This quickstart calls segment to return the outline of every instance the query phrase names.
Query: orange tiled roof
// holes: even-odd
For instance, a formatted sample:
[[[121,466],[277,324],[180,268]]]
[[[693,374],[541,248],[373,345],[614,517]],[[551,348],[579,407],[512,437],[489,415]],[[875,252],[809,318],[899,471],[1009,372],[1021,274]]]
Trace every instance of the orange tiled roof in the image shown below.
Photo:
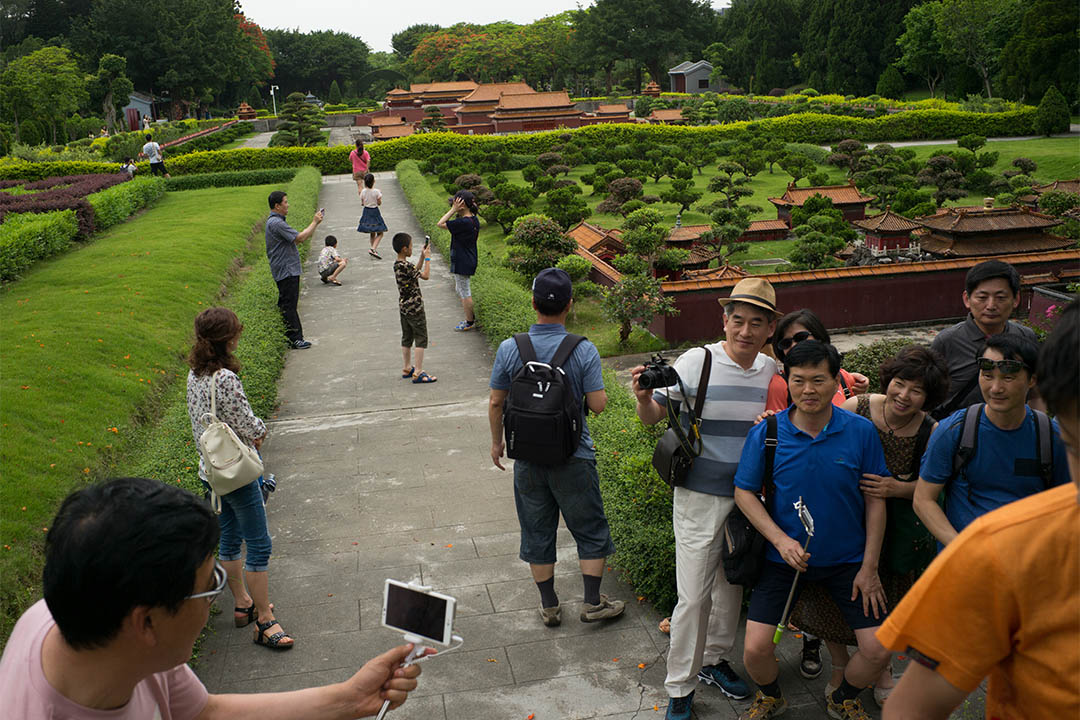
[[[481,84],[469,94],[462,98],[462,103],[483,102],[497,102],[502,94],[509,95],[531,94],[536,92],[526,83],[522,82],[508,82],[504,83],[487,83]]]
[[[723,254],[710,247],[702,245],[694,245],[690,250],[688,259],[682,264],[691,265],[710,262]]]
[[[691,242],[699,238],[702,233],[711,229],[711,225],[686,225],[672,228],[667,238],[667,242],[675,243],[686,242]]]
[[[764,274],[754,276],[767,280],[774,285],[819,280],[831,280],[865,276],[893,275],[969,268],[987,259],[1005,260],[1015,265],[1028,263],[1073,260],[1080,260],[1080,249],[1062,250],[989,257],[985,256],[883,265],[846,267]],[[735,286],[737,279],[722,279],[681,280],[663,282],[662,287],[664,292],[717,290]]]
[[[498,108],[489,116],[494,119],[525,119],[543,117],[556,117],[567,118],[580,116],[584,114],[582,110],[577,110],[571,106],[567,108],[552,108],[528,109],[528,108],[508,110],[504,108]]]
[[[943,208],[936,214],[920,218],[916,221],[921,225],[934,231],[949,233],[981,233],[1023,230],[1043,229],[1059,225],[1062,220],[1024,208],[964,209]]]
[[[931,233],[920,237],[920,247],[925,251],[948,257],[967,257],[981,255],[999,255],[1063,249],[1076,244],[1072,240],[1048,234],[1034,233],[1019,236],[976,237],[968,235],[947,236]]]
[[[371,118],[369,125],[373,127],[381,127],[399,125],[405,124],[400,116],[381,116]]]
[[[1040,194],[1051,191],[1058,191],[1070,193],[1080,194],[1080,178],[1071,180],[1055,181],[1049,184],[1035,186],[1032,188],[1035,194]]]
[[[519,110],[532,109],[565,108],[572,109],[573,107],[567,91],[545,92],[509,95],[505,94],[500,97],[498,110]]]
[[[621,233],[617,230],[609,230],[583,221],[566,232],[565,235],[569,238],[574,240],[582,247],[591,250],[596,247],[609,237],[617,240]]]
[[[379,128],[377,134],[376,132],[373,138],[379,140],[410,136],[415,133],[412,125],[394,125],[392,126],[386,126]]]
[[[752,221],[746,231],[747,233],[754,232],[779,231],[785,231],[789,230],[788,225],[782,220],[766,220]]]
[[[630,110],[627,106],[620,104],[602,104],[597,107],[596,114],[629,114]]]
[[[609,264],[588,250],[579,246],[575,253],[590,261],[596,270],[613,282],[618,282],[621,278],[621,273]]]
[[[861,220],[852,221],[854,225],[867,231],[886,232],[910,232],[921,227],[921,225],[901,215],[892,212],[890,208],[886,212]]]
[[[648,118],[652,120],[657,120],[662,122],[677,121],[684,120],[681,109],[654,109]]]
[[[698,279],[721,280],[733,279],[737,282],[738,280],[750,275],[739,266],[725,265],[717,268],[708,268],[697,270],[686,270],[682,273],[684,279]]]
[[[410,94],[410,91],[400,88],[395,88],[387,92],[387,95],[405,95]]]
[[[412,84],[410,89],[412,93],[434,93],[464,91],[474,91],[479,85],[472,81],[455,81],[453,82],[440,82],[417,84]]]
[[[781,198],[769,198],[769,201],[778,206],[801,206],[809,199],[815,195],[820,195],[831,200],[835,204],[847,204],[866,203],[872,201],[875,197],[862,194],[855,186],[853,182],[843,185],[819,186],[800,188],[791,183]]]

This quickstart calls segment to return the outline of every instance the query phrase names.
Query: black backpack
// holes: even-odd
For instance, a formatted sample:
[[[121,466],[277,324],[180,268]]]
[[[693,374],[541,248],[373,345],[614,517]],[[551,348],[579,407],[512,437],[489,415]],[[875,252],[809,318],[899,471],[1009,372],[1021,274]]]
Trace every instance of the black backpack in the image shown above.
[[[966,468],[977,452],[979,423],[984,409],[984,404],[980,403],[968,407],[965,411],[960,440],[953,461],[953,471],[950,481],[956,479]],[[1043,483],[1044,489],[1050,489],[1053,478],[1052,429],[1048,415],[1032,408],[1035,418],[1035,429],[1039,475]],[[969,482],[969,496],[971,493],[971,486]]]
[[[569,334],[563,339],[549,363],[539,363],[528,333],[514,334],[522,365],[514,375],[503,408],[503,420],[507,457],[547,465],[561,464],[571,457],[580,443],[583,427],[582,405],[580,399],[574,396],[570,382],[563,369],[577,345],[587,338],[579,335]]]
[[[731,511],[726,519],[722,530],[723,537],[721,556],[725,578],[730,584],[751,587],[757,584],[764,566],[767,541],[736,505]],[[765,463],[762,490],[766,508],[775,490],[773,478],[776,448],[778,444],[777,427],[777,418],[771,415],[766,418]]]

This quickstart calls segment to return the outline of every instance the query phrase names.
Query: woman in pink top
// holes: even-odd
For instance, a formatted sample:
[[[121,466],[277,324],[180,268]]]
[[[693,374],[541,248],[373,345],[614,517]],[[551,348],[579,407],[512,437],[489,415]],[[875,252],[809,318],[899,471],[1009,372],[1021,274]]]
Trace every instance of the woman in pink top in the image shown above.
[[[360,189],[368,170],[370,162],[370,155],[364,148],[363,141],[357,140],[355,149],[350,152],[349,156],[352,166],[354,180]]]

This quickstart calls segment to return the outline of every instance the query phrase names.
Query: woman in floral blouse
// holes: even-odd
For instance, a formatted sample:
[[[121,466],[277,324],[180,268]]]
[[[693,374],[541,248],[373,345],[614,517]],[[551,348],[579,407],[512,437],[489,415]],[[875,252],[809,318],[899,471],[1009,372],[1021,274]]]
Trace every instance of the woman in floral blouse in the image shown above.
[[[271,551],[271,539],[268,531],[264,503],[258,480],[221,497],[219,560],[227,571],[229,588],[234,598],[234,619],[237,627],[244,627],[255,621],[258,629],[255,635],[255,642],[273,649],[289,649],[295,643],[275,619],[268,597],[268,564]],[[216,416],[233,430],[240,440],[258,449],[266,433],[266,426],[252,411],[237,373],[240,366],[234,355],[243,327],[235,313],[223,307],[212,307],[201,312],[195,319],[195,342],[188,359],[191,368],[187,383],[187,405],[196,447],[205,427],[202,418],[211,411],[211,383],[215,388]],[[203,461],[200,456],[199,476],[208,491],[207,477]],[[246,563],[241,564],[243,542],[247,545]]]

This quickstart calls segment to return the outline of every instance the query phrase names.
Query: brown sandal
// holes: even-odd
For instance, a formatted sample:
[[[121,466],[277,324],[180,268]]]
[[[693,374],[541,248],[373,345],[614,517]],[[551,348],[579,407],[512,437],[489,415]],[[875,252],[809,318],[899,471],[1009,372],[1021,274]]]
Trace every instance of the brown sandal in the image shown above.
[[[268,636],[264,633],[279,622],[276,620],[272,620],[265,623],[256,621],[257,631],[254,640],[255,644],[262,645],[274,650],[287,650],[293,648],[294,642],[283,642],[286,640],[292,641],[294,639],[282,630]]]

